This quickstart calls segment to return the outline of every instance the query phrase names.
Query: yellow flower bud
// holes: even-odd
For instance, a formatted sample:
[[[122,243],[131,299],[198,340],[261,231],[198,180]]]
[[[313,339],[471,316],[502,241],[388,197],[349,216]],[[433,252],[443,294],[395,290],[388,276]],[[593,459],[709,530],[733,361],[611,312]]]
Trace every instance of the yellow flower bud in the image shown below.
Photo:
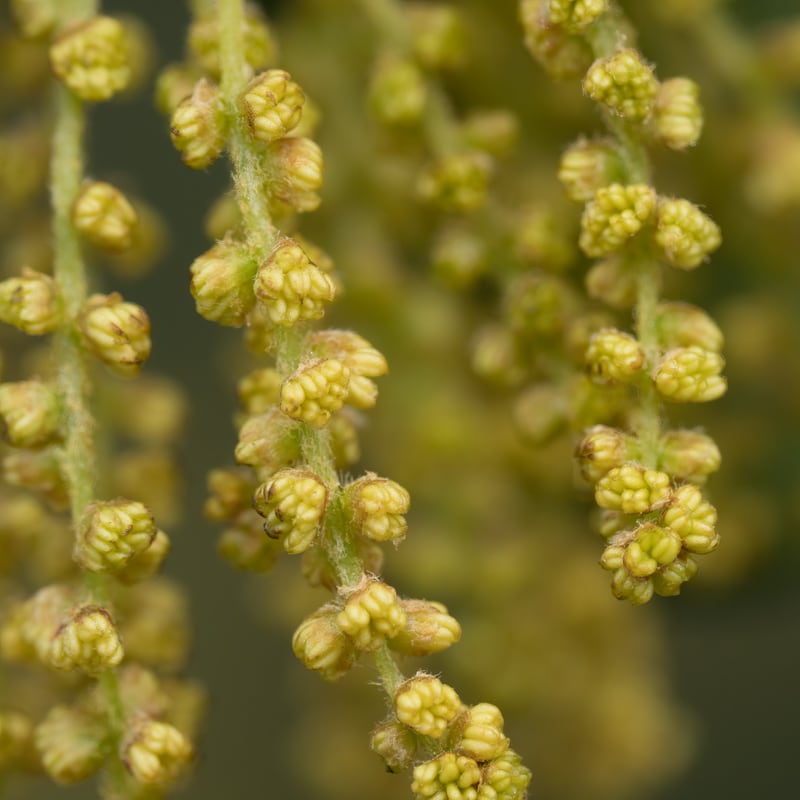
[[[653,575],[651,581],[656,593],[662,596],[674,596],[679,594],[682,584],[694,577],[698,569],[695,561],[690,556],[683,554],[667,566]]]
[[[630,458],[631,446],[631,438],[618,429],[602,425],[597,425],[589,429],[577,448],[576,453],[582,476],[591,483],[596,483],[608,473],[611,469],[620,467]]]
[[[606,258],[593,264],[586,274],[585,279],[586,290],[590,297],[599,300],[616,309],[626,309],[631,308],[637,303],[638,271],[638,258],[624,250],[612,254]]]
[[[476,800],[523,800],[527,796],[526,791],[531,779],[531,772],[522,763],[521,757],[515,752],[509,748],[500,756],[494,759],[483,768],[483,781],[478,791]]]
[[[239,514],[236,518],[234,526],[226,529],[221,534],[217,544],[218,553],[235,568],[260,573],[269,572],[276,564],[282,550],[280,543],[264,535],[262,518],[254,511],[250,510]]]
[[[460,741],[458,745],[458,752],[471,758],[478,762],[490,761],[499,757],[508,749],[509,740],[503,733],[504,720],[500,709],[490,703],[481,703],[469,708],[464,716],[463,727]]]
[[[370,81],[369,98],[371,108],[379,121],[387,125],[413,125],[419,121],[424,111],[427,97],[426,85],[423,74],[414,62],[406,59],[384,58],[379,61],[375,67]]]
[[[658,137],[669,147],[676,150],[682,150],[696,144],[701,135],[703,124],[703,115],[699,100],[699,87],[695,82],[687,78],[679,77],[664,81],[659,87],[654,106],[654,124]]]
[[[269,190],[276,199],[286,204],[294,210],[302,213],[316,210],[321,201],[317,192],[322,188],[324,167],[322,152],[317,144],[312,139],[301,137],[296,138],[290,137],[281,139],[268,146],[267,152],[275,172],[274,182],[269,184]]]
[[[607,10],[608,0],[548,0],[549,21],[554,25],[561,26],[570,31],[579,31],[594,21]]]
[[[700,308],[687,303],[677,302],[660,303],[656,309],[656,317],[655,324],[660,342],[665,349],[696,346],[708,351],[721,352],[724,340],[721,329],[708,314]]]
[[[294,240],[286,238],[278,241],[265,262],[259,267],[255,276],[255,295],[266,307],[270,318],[274,323],[288,327],[301,320],[320,319],[324,314],[326,304],[335,298],[335,287],[331,277],[316,266],[301,247]]]
[[[622,248],[652,218],[656,204],[656,194],[653,188],[645,184],[624,185],[620,184],[612,184],[598,190],[586,206],[581,221],[580,247],[588,257],[602,257]]]
[[[716,532],[717,513],[715,507],[704,500],[700,489],[692,484],[687,484],[676,489],[673,501],[665,512],[663,520],[682,540],[686,550],[698,554],[705,554],[717,549],[720,539]]]
[[[558,179],[564,187],[569,199],[578,202],[586,202],[592,199],[599,189],[610,184],[619,176],[620,170],[619,159],[611,142],[607,140],[589,140],[582,138],[573,144],[562,154],[558,174]]]
[[[77,708],[54,706],[36,728],[35,735],[36,746],[47,774],[56,782],[62,784],[74,784],[87,779],[100,768],[108,755],[106,745],[110,733],[106,720],[102,717]]]
[[[0,384],[0,416],[6,437],[11,446],[28,448],[41,446],[49,443],[58,437],[61,409],[59,400],[52,387],[40,381],[24,381],[26,382]]]
[[[673,562],[680,552],[682,547],[681,537],[669,527],[661,527],[648,522],[636,528],[634,539],[628,543],[623,558],[623,565],[629,574],[637,578],[650,577],[661,567]]]
[[[79,320],[79,324],[87,347],[108,366],[111,371],[122,377],[134,377],[149,356],[151,348],[150,333],[150,321],[144,309],[136,304],[125,302],[117,292],[109,295],[93,294],[84,304]]]
[[[49,446],[39,449],[16,449],[7,451],[2,458],[2,478],[9,485],[27,488],[42,493],[54,508],[61,509],[68,507],[69,499],[66,482],[62,468],[62,458],[57,446]]]
[[[302,90],[285,70],[272,69],[256,76],[250,83],[243,94],[241,102],[249,128],[254,138],[263,142],[271,142],[284,137],[297,126],[302,116],[305,97]]]
[[[71,214],[72,221],[77,230],[95,246],[113,251],[121,251],[129,248],[132,244],[134,231],[138,222],[137,213],[124,195],[116,187],[106,182],[90,181],[84,184],[72,205]]]
[[[595,498],[598,505],[602,508],[621,511],[627,514],[642,514],[664,506],[672,499],[671,478],[665,473],[649,469],[634,463],[628,463],[621,466],[612,468],[597,484],[595,490]]]
[[[253,502],[256,511],[265,518],[264,530],[269,537],[281,540],[284,548],[290,554],[302,553],[312,545],[320,529],[327,504],[328,492],[322,480],[309,470],[287,469],[278,472],[267,482],[257,488],[254,495]]]
[[[653,579],[649,577],[645,578],[637,578],[631,575],[624,566],[616,570],[612,577],[611,589],[616,598],[628,600],[633,605],[643,605],[649,602],[652,598],[654,591]]]
[[[248,415],[263,414],[279,402],[280,390],[282,379],[278,371],[271,368],[260,368],[252,371],[239,380],[237,387],[237,392],[240,405]]]
[[[463,707],[457,694],[453,688],[443,683],[436,677],[418,672],[414,677],[402,683],[395,693],[393,702],[397,718],[403,723],[422,735],[437,738],[441,737],[450,725],[461,712]]]
[[[336,620],[340,628],[353,639],[356,647],[361,650],[370,651],[376,649],[386,639],[395,637],[406,625],[406,617],[395,591],[392,587],[376,579],[365,579],[361,583],[348,597],[343,610],[337,616]]]
[[[619,51],[611,57],[598,59],[589,69],[583,81],[583,91],[592,99],[602,104],[614,114],[635,122],[641,122],[649,116],[653,108],[658,88],[658,82],[651,67],[644,62],[640,53],[633,49],[628,48]]]
[[[467,213],[477,210],[485,204],[489,180],[493,167],[493,161],[487,153],[480,151],[466,151],[443,156],[433,163],[420,175],[417,186],[417,190],[421,198],[436,205],[444,211],[460,213]]]
[[[241,327],[255,304],[255,296],[253,284],[258,264],[251,260],[243,247],[231,240],[222,240],[193,261],[190,269],[191,277],[190,290],[195,300],[198,313],[205,318],[225,326]]]
[[[339,359],[320,359],[303,363],[281,386],[281,409],[285,414],[293,419],[304,422],[316,428],[323,428],[333,412],[341,408],[345,401],[348,391],[350,371]]]
[[[383,759],[388,771],[394,773],[400,773],[412,765],[417,749],[417,739],[413,732],[406,726],[393,720],[378,724],[372,732],[370,740],[370,748]]]
[[[721,235],[719,227],[695,205],[685,199],[659,199],[656,220],[655,242],[662,251],[666,259],[672,266],[687,270],[695,268],[705,261],[710,253],[717,249],[721,243]]]
[[[307,668],[318,672],[323,679],[330,681],[336,680],[348,672],[355,660],[355,650],[352,641],[340,627],[337,621],[337,608],[330,604],[321,608],[303,621],[294,634],[292,644],[295,655],[304,663]]]
[[[706,477],[720,469],[721,455],[718,447],[711,437],[696,431],[686,430],[673,430],[666,433],[660,439],[660,467],[678,480],[700,483],[704,482]]]
[[[656,369],[654,376],[657,389],[664,397],[676,402],[706,402],[714,400],[723,395],[727,388],[726,379],[719,374],[724,366],[724,360],[721,355],[696,346],[677,348],[669,351],[664,355]]]
[[[23,268],[21,277],[13,277],[0,282],[0,321],[7,323],[30,335],[41,335],[54,331],[61,321],[56,285],[51,277],[27,268]]]
[[[446,752],[431,760],[418,765],[414,769],[411,788],[418,800],[476,800],[478,788],[482,778],[480,769],[473,759],[450,752]]]
[[[589,371],[593,378],[600,381],[611,381],[628,382],[634,380],[644,366],[645,353],[638,341],[631,335],[612,328],[604,328],[592,335],[586,355],[586,360]]]
[[[360,534],[376,541],[398,541],[404,538],[407,530],[407,523],[404,516],[410,508],[410,497],[408,492],[396,482],[378,476],[373,473],[368,473],[363,477],[345,486],[345,496],[352,513],[355,528]]]
[[[193,750],[191,744],[181,732],[172,725],[147,718],[135,720],[126,736],[121,748],[120,756],[126,768],[139,782],[149,785],[164,785],[174,782],[187,767],[193,756]]]
[[[152,514],[142,503],[119,498],[112,501],[96,501],[88,505],[77,527],[74,554],[74,558],[83,568],[93,572],[115,572],[123,568],[133,556],[146,550],[152,544],[157,531]]]
[[[410,599],[401,601],[401,606],[406,615],[406,625],[389,643],[392,649],[402,654],[419,656],[432,654],[443,650],[458,642],[461,636],[461,627],[457,620],[447,613],[447,608],[441,603]]]
[[[116,627],[108,611],[97,605],[87,604],[73,608],[69,614],[61,623],[51,641],[46,654],[46,661],[52,667],[65,671],[79,669],[92,676],[119,664],[123,656],[123,650]]]
[[[239,430],[239,439],[235,449],[235,456],[237,463],[255,467],[263,467],[270,471],[274,471],[290,464],[299,458],[300,449],[296,434],[297,423],[290,420],[276,407],[272,407],[262,414],[248,418]]]
[[[564,79],[577,78],[583,75],[592,62],[592,49],[584,37],[575,35],[560,27],[550,24],[549,15],[549,0],[520,0],[519,15],[524,31],[526,47],[553,79]]]
[[[181,154],[183,162],[192,169],[204,169],[210,166],[219,156],[224,148],[226,136],[225,121],[218,87],[206,79],[201,79],[196,85],[192,94],[180,102],[172,115],[170,123],[170,132],[173,145]]]
[[[95,16],[70,28],[58,36],[50,47],[50,60],[54,72],[81,100],[93,102],[106,100],[126,87],[130,78],[130,69],[128,61],[128,48],[124,29],[120,22],[107,16]]]
[[[171,117],[181,102],[192,94],[198,82],[202,76],[194,64],[178,63],[169,65],[162,70],[157,78],[155,90],[155,100],[157,108],[167,117]]]

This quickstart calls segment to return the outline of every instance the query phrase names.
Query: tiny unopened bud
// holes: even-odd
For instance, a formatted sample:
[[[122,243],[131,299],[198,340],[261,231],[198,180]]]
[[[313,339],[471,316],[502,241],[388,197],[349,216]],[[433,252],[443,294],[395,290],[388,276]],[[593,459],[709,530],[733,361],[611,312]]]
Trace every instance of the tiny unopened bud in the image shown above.
[[[168,553],[171,546],[170,538],[162,530],[157,529],[154,537],[151,543],[146,549],[138,551],[131,555],[127,562],[116,571],[115,576],[121,583],[128,585],[138,583],[151,577],[157,572]]]
[[[593,22],[608,9],[608,0],[548,0],[549,21],[555,25],[561,26],[570,31],[579,31]]]
[[[591,338],[585,361],[593,378],[600,381],[610,381],[629,382],[639,374],[645,363],[645,353],[638,341],[631,335],[613,328],[607,328],[596,332]]]
[[[592,62],[592,49],[583,36],[573,34],[561,27],[550,24],[548,16],[549,0],[521,0],[519,7],[519,15],[524,31],[526,47],[552,78],[561,80],[582,77]]]
[[[424,111],[427,97],[425,79],[419,67],[412,61],[404,59],[384,58],[378,62],[373,72],[369,89],[369,100],[372,111],[381,122],[387,125],[413,125],[419,121]]]
[[[487,703],[480,703],[468,709],[461,724],[462,728],[461,739],[458,745],[458,752],[480,762],[490,761],[501,756],[507,749],[509,745],[509,740],[503,733],[504,720],[501,711],[497,706]]]
[[[635,463],[629,463],[622,466],[613,468],[597,483],[595,494],[597,504],[602,508],[621,511],[627,514],[643,514],[665,505],[672,499],[672,492],[670,476],[663,472],[648,469]]]
[[[24,381],[24,382],[0,384],[0,419],[4,428],[5,436],[12,446],[26,448],[38,447],[50,443],[58,437],[61,408],[57,395],[51,386],[40,381]]]
[[[597,191],[617,179],[621,171],[619,160],[612,143],[607,140],[588,140],[583,138],[568,147],[562,155],[559,168],[558,177],[570,200],[577,202],[585,202],[592,199]]]
[[[318,192],[323,185],[323,162],[322,151],[313,140],[301,137],[297,138],[289,137],[273,142],[267,150],[276,174],[274,183],[269,187],[274,197],[301,213],[315,210],[321,202]]]
[[[288,72],[278,69],[271,69],[256,76],[250,83],[243,94],[241,102],[249,128],[254,138],[263,142],[271,142],[284,137],[298,124],[302,116],[305,97],[301,88],[291,78]]]
[[[54,706],[36,728],[35,735],[36,746],[47,774],[56,782],[62,784],[74,784],[87,779],[101,767],[107,756],[106,743],[110,734],[107,722],[103,717],[81,709],[62,706]]]
[[[404,515],[408,512],[410,505],[410,497],[408,492],[396,482],[369,473],[363,477],[349,484],[345,489],[345,497],[352,511],[355,528],[360,534],[376,541],[398,541],[405,537],[407,525]]]
[[[130,69],[128,61],[128,48],[124,29],[120,21],[106,16],[95,16],[68,29],[57,37],[50,49],[50,58],[53,71],[81,100],[93,102],[106,100],[126,87],[130,78]]]
[[[301,320],[320,319],[324,314],[326,305],[335,298],[335,286],[330,276],[313,263],[301,246],[291,239],[281,239],[275,246],[266,261],[259,267],[255,275],[254,291],[258,300],[266,306],[270,318],[274,323],[289,327]]]
[[[451,752],[445,752],[433,759],[414,766],[411,788],[418,800],[428,800],[428,798],[463,800],[470,798],[478,798],[478,788],[481,784],[482,776],[478,764],[471,758]]]
[[[79,669],[90,675],[94,675],[119,664],[123,656],[123,651],[117,630],[109,612],[100,606],[88,604],[73,608],[68,615],[61,623],[50,643],[47,653],[47,663],[56,669],[65,670]]]
[[[676,402],[708,402],[716,399],[723,395],[727,388],[727,380],[720,374],[724,366],[724,360],[720,354],[695,346],[684,348],[678,348],[668,351],[663,357],[655,371],[654,378],[658,390],[664,397]]]
[[[253,283],[258,264],[251,260],[243,247],[231,240],[222,240],[192,262],[190,270],[191,275],[190,290],[195,300],[198,313],[206,319],[226,326],[239,327],[243,325],[255,302]]]
[[[705,554],[717,549],[720,540],[716,532],[717,512],[713,505],[704,500],[701,490],[693,484],[686,484],[676,489],[673,501],[665,512],[663,521],[680,537],[686,550],[698,554]]]
[[[468,151],[457,153],[452,153],[441,157],[427,168],[418,179],[417,190],[422,199],[435,204],[444,211],[460,213],[468,213],[482,207],[486,200],[489,179],[494,165],[491,158],[487,153],[480,151]]]
[[[694,577],[698,569],[696,561],[688,555],[684,554],[676,558],[673,562],[657,572],[652,577],[651,582],[656,593],[662,596],[674,596],[679,594],[682,584]]]
[[[320,428],[324,427],[332,413],[340,409],[344,403],[347,395],[350,376],[350,371],[339,359],[319,359],[302,364],[290,377],[285,380],[281,388],[281,409],[285,414],[293,419],[307,423],[313,427]]]
[[[304,663],[307,668],[319,673],[322,678],[329,681],[334,681],[346,674],[354,663],[356,652],[352,641],[340,627],[337,621],[338,610],[332,605],[326,605],[303,621],[294,634],[292,644],[295,655]]]
[[[656,194],[653,188],[645,184],[624,185],[620,184],[612,184],[598,190],[586,206],[581,221],[580,247],[588,257],[602,257],[620,249],[624,244],[637,234],[653,215],[656,205]]]
[[[388,771],[394,773],[400,773],[412,765],[417,749],[417,739],[413,732],[406,726],[394,720],[390,720],[379,724],[373,729],[370,740],[370,748],[383,759]]]
[[[165,785],[174,782],[187,767],[193,757],[193,750],[191,744],[181,732],[172,725],[147,718],[137,719],[127,734],[121,748],[120,757],[127,770],[140,782],[149,785]]]
[[[654,124],[658,137],[669,147],[676,150],[681,150],[696,144],[701,135],[703,124],[703,115],[699,100],[699,87],[695,82],[687,78],[679,77],[664,81],[659,87],[654,106]]]
[[[635,122],[641,122],[649,116],[653,108],[658,88],[658,82],[651,67],[645,63],[638,51],[628,48],[619,51],[611,57],[598,59],[589,69],[583,81],[584,92],[594,100],[602,104],[614,114]]]
[[[11,325],[30,335],[42,335],[54,331],[61,322],[56,284],[51,277],[24,267],[20,277],[13,277],[0,282],[0,321]]]
[[[181,101],[173,113],[170,124],[170,132],[173,145],[180,151],[183,162],[192,169],[206,169],[219,157],[225,144],[226,132],[219,91],[218,87],[206,79],[201,79],[196,85],[192,94]]]
[[[490,791],[495,792],[498,800],[524,800],[527,788],[531,780],[531,771],[525,767],[520,756],[509,748],[501,755],[484,766],[483,771],[483,780],[481,788],[487,798],[493,797]],[[485,799],[479,794],[480,800]]]
[[[662,469],[679,480],[702,484],[706,477],[720,469],[721,455],[718,447],[712,438],[697,431],[685,430],[672,430],[664,434],[660,440],[660,459]]]
[[[96,246],[113,251],[119,251],[127,249],[131,246],[138,219],[136,211],[121,191],[109,183],[93,181],[84,184],[72,205],[71,214],[72,221],[78,231]]]
[[[613,595],[618,599],[628,600],[633,605],[644,605],[652,599],[654,592],[653,577],[637,578],[631,575],[625,567],[621,566],[612,575],[611,587]]]
[[[366,579],[348,597],[343,610],[337,615],[336,620],[340,628],[353,639],[356,647],[361,650],[369,651],[376,650],[385,639],[395,637],[406,625],[406,617],[394,588],[376,579]]]
[[[461,627],[457,620],[447,613],[447,608],[440,603],[410,599],[401,601],[401,605],[406,615],[406,623],[402,631],[390,640],[390,648],[403,654],[420,656],[442,651],[459,641],[461,634]]]
[[[284,548],[290,554],[302,553],[311,546],[319,531],[327,504],[328,492],[322,480],[310,470],[287,469],[277,473],[268,481],[257,488],[252,501],[256,510],[265,519],[264,530],[269,537],[281,540]]]
[[[264,535],[263,520],[253,509],[241,512],[236,516],[234,524],[222,532],[217,543],[217,552],[236,569],[262,573],[269,572],[276,564],[282,551],[280,543]]]
[[[695,268],[705,261],[708,255],[719,247],[722,241],[719,227],[695,205],[686,200],[661,198],[659,202],[656,217],[655,241],[669,263],[673,266],[687,270]]]
[[[636,578],[644,578],[652,576],[658,569],[674,561],[682,549],[683,544],[679,535],[669,527],[662,527],[648,522],[636,528],[634,539],[628,543],[621,562],[630,575]]]
[[[239,439],[235,449],[235,456],[237,463],[255,467],[263,467],[274,471],[295,462],[300,457],[300,449],[295,430],[298,424],[288,419],[278,408],[272,407],[262,414],[250,417],[243,424],[239,432]]]
[[[134,377],[149,356],[151,348],[150,333],[150,322],[147,314],[142,307],[132,303],[125,302],[117,292],[109,295],[94,294],[84,303],[79,320],[79,324],[88,348],[116,374],[123,377]]]
[[[395,693],[393,702],[397,718],[403,723],[422,735],[437,738],[441,737],[463,708],[462,704],[455,690],[434,676],[422,673],[418,674],[401,684]]]
[[[262,414],[279,402],[280,390],[282,379],[279,372],[272,368],[260,368],[252,371],[239,380],[237,387],[237,392],[240,405],[248,415]]]
[[[578,446],[576,453],[582,476],[591,483],[596,483],[612,469],[621,466],[630,458],[631,442],[630,438],[620,430],[602,425],[597,425],[590,429]]]
[[[666,348],[699,346],[706,351],[721,352],[724,341],[723,334],[716,322],[702,309],[687,303],[677,302],[670,302],[657,305],[655,325],[661,345]]]
[[[633,307],[637,300],[638,274],[638,256],[630,254],[623,250],[594,263],[586,273],[585,282],[587,292],[590,297],[599,300],[616,309],[628,309]]]
[[[142,503],[119,498],[112,501],[96,501],[88,505],[77,527],[74,555],[75,559],[83,568],[93,572],[115,572],[123,567],[134,555],[147,549],[153,541],[157,530],[151,513]]]

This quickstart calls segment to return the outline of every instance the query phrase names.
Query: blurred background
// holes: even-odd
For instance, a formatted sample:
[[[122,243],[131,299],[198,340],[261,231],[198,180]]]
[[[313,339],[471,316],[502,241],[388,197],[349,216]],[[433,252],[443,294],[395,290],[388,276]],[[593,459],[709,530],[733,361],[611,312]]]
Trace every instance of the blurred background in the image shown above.
[[[687,154],[654,152],[656,187],[700,204],[722,227],[725,244],[701,270],[669,277],[663,293],[707,308],[725,330],[729,393],[711,406],[669,409],[674,424],[703,427],[721,446],[724,466],[708,483],[723,542],[681,594],[636,609],[614,600],[598,562],[602,541],[591,525],[591,494],[577,482],[571,462],[577,432],[564,425],[546,437],[520,427],[517,413],[526,378],[510,380],[481,368],[480,347],[506,314],[508,290],[525,270],[543,270],[579,289],[588,264],[575,245],[580,208],[566,202],[554,175],[566,144],[603,126],[576,82],[553,83],[525,50],[514,2],[463,1],[468,57],[462,67],[435,77],[459,119],[478,109],[509,109],[517,119],[515,142],[499,153],[486,209],[463,219],[430,211],[415,200],[414,181],[428,155],[419,136],[382,130],[369,111],[369,81],[381,44],[355,0],[299,0],[264,4],[280,46],[279,64],[295,76],[321,113],[316,135],[326,157],[326,182],[321,209],[295,223],[332,256],[345,291],[325,323],[358,331],[387,356],[392,373],[380,382],[380,403],[362,419],[359,472],[368,469],[396,480],[412,493],[408,540],[386,554],[386,576],[405,595],[444,601],[463,625],[463,640],[449,652],[418,666],[441,672],[466,701],[500,704],[511,740],[533,773],[530,795],[547,800],[785,797],[793,794],[800,698],[800,584],[797,580],[800,509],[800,290],[800,15],[795,0],[622,4],[640,33],[639,45],[661,78],[687,74],[700,84],[707,119],[702,141]],[[225,163],[199,173],[185,168],[169,142],[168,123],[153,107],[152,77],[139,95],[92,110],[89,171],[146,200],[164,219],[165,245],[153,269],[134,278],[122,269],[96,282],[146,306],[153,324],[153,355],[146,372],[168,375],[183,388],[189,412],[178,456],[181,496],[165,570],[190,596],[192,644],[184,672],[204,684],[210,695],[195,775],[177,796],[202,800],[253,794],[325,800],[410,796],[408,776],[388,776],[368,746],[368,732],[386,713],[370,667],[362,665],[337,685],[326,685],[293,659],[290,635],[301,619],[324,601],[324,593],[305,587],[296,561],[285,557],[267,576],[238,573],[215,553],[219,528],[201,517],[207,470],[234,462],[236,381],[257,363],[241,347],[241,332],[212,325],[197,316],[188,288],[188,266],[211,245],[203,221],[229,182]],[[105,12],[138,16],[149,29],[158,68],[182,59],[189,11],[184,2],[106,0]],[[471,225],[487,253],[462,273],[435,254],[447,232]],[[55,789],[43,781],[8,782],[9,798],[91,797],[91,788]],[[13,354],[16,340],[4,332],[3,350]],[[4,275],[18,269],[5,250]]]

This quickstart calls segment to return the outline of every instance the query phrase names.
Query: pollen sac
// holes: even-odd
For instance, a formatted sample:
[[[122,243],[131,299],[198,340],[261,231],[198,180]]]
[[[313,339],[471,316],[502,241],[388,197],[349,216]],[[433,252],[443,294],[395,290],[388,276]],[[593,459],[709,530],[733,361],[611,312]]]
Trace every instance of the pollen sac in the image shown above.
[[[341,629],[352,639],[359,650],[370,651],[377,649],[385,639],[394,637],[402,630],[406,623],[406,617],[395,591],[391,586],[375,579],[367,579],[348,597],[344,607],[337,617],[337,622]]]
[[[400,685],[395,694],[394,701],[395,711],[399,720],[420,734],[434,738],[440,738],[462,710],[463,706],[455,690],[432,675],[419,674]]]
[[[663,472],[648,469],[635,463],[628,463],[610,470],[597,484],[595,491],[596,502],[602,508],[621,511],[627,514],[642,514],[665,505],[672,499],[671,477]]]
[[[335,286],[330,276],[311,261],[301,245],[289,238],[278,241],[267,260],[259,267],[255,277],[255,295],[266,308],[271,320],[276,324],[288,327],[302,320],[320,319],[325,313],[325,305],[335,298]]]
[[[299,367],[290,377],[285,380],[281,388],[280,401],[281,410],[291,418],[308,424],[316,428],[324,427],[333,413],[341,408],[347,398],[350,375],[350,371],[339,359],[320,359],[307,362]]]
[[[587,256],[595,258],[607,255],[622,248],[632,237],[636,235],[653,216],[656,205],[656,194],[653,188],[645,184],[625,185],[616,183],[599,189],[587,204],[581,219],[581,232],[579,242],[581,248]]]
[[[288,72],[278,69],[272,69],[256,76],[246,89],[241,101],[250,131],[255,139],[268,143],[284,137],[298,124],[302,116],[305,97],[301,88],[291,78]]]
[[[589,69],[584,79],[583,88],[587,95],[607,108],[614,114],[635,122],[640,122],[646,119],[652,112],[658,88],[658,82],[652,70],[644,61],[637,51],[629,48],[620,51],[608,58],[598,59]]]
[[[128,61],[128,48],[124,28],[120,22],[107,16],[96,16],[65,31],[53,43],[50,50],[50,60],[54,72],[74,94],[84,101],[96,102],[106,100],[126,87],[130,79],[130,69]]]
[[[324,482],[309,470],[286,469],[279,472],[256,490],[254,497],[254,507],[259,514],[266,519],[264,529],[269,537],[281,540],[284,548],[290,554],[301,553],[310,547],[319,532],[327,504],[328,492]]]
[[[724,366],[724,359],[720,354],[695,346],[679,348],[668,351],[662,358],[655,371],[654,378],[658,391],[666,398],[675,402],[708,402],[716,399],[723,395],[727,388],[727,380],[720,374]]]

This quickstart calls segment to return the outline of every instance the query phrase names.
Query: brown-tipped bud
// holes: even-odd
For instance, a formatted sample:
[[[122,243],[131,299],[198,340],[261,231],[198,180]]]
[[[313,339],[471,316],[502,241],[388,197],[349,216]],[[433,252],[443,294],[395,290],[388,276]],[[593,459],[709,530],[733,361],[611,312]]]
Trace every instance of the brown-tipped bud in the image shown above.
[[[464,151],[443,156],[433,163],[420,175],[417,185],[417,191],[422,199],[435,205],[447,212],[468,213],[477,210],[485,204],[489,181],[493,168],[492,157],[481,151]]]
[[[320,319],[324,314],[326,305],[335,298],[335,287],[331,278],[311,261],[305,251],[294,240],[287,238],[277,242],[266,261],[259,267],[255,276],[254,294],[266,307],[271,320],[276,324],[288,327],[301,320]]]
[[[194,756],[191,744],[179,730],[172,725],[146,718],[137,718],[127,732],[120,751],[120,757],[127,770],[140,782],[147,785],[167,785],[175,781],[188,766]]]
[[[322,188],[324,167],[322,153],[318,145],[311,139],[301,137],[280,139],[269,146],[267,151],[276,174],[275,183],[270,185],[270,190],[275,198],[301,213],[317,210],[321,200],[317,192]]]
[[[90,675],[95,675],[119,664],[123,656],[123,650],[117,630],[109,612],[100,606],[89,604],[73,608],[57,629],[46,652],[46,662],[54,668],[67,671],[79,669]]]
[[[382,758],[388,771],[394,773],[399,773],[410,767],[414,760],[418,748],[417,736],[406,726],[394,720],[390,720],[379,724],[373,729],[370,739],[370,748]]]
[[[308,424],[316,428],[324,427],[332,413],[340,409],[346,400],[349,388],[350,371],[339,359],[317,359],[303,364],[289,377],[285,380],[281,388],[281,409],[288,417]]]
[[[357,648],[366,651],[376,650],[385,639],[395,637],[406,625],[406,617],[394,588],[379,580],[365,577],[356,589],[348,596],[343,610],[338,614],[336,619],[340,628],[352,638]]]
[[[136,304],[125,302],[117,292],[109,295],[94,294],[84,303],[79,320],[79,325],[88,348],[116,374],[122,377],[134,377],[149,356],[151,348],[150,333],[150,321],[144,309]]]
[[[95,246],[112,251],[120,251],[128,249],[132,244],[134,232],[138,222],[137,213],[123,193],[111,184],[98,181],[88,181],[81,189],[74,201],[71,210],[71,216],[74,227]]]
[[[6,438],[12,446],[28,448],[41,446],[49,443],[58,437],[61,407],[58,397],[52,387],[40,381],[24,381],[26,382],[0,384],[0,414]]]
[[[284,137],[298,124],[302,116],[305,99],[302,89],[292,80],[288,72],[278,69],[272,69],[256,76],[250,83],[243,94],[241,102],[249,128],[254,138],[263,142],[271,142]]]
[[[578,446],[576,453],[582,476],[588,481],[593,484],[600,480],[613,468],[622,466],[630,458],[631,444],[630,438],[620,430],[598,424],[590,429]]]
[[[11,325],[30,335],[42,335],[54,331],[60,323],[61,319],[56,285],[52,277],[24,267],[21,276],[10,278],[0,282],[0,321]]]
[[[149,548],[155,537],[157,531],[152,514],[142,503],[119,498],[112,501],[96,501],[88,505],[77,527],[74,555],[75,559],[85,570],[101,573],[115,573],[126,565],[131,558]]]
[[[126,584],[134,584],[145,580],[153,576],[159,569],[170,549],[171,543],[168,536],[162,530],[158,529],[150,545],[145,549],[134,553],[124,565],[118,569],[115,575],[120,582]]]
[[[53,71],[81,100],[93,102],[106,100],[126,87],[130,78],[130,69],[128,61],[128,48],[124,29],[121,23],[115,19],[104,16],[96,16],[71,27],[57,37],[50,49],[50,58]]]
[[[224,148],[226,136],[225,120],[218,87],[206,79],[201,79],[196,85],[192,94],[179,103],[172,116],[170,124],[170,132],[173,145],[180,151],[183,162],[192,169],[206,169],[218,158]]]
[[[404,514],[408,513],[410,505],[410,495],[403,487],[391,480],[379,477],[371,472],[345,487],[345,498],[352,512],[355,528],[360,534],[376,541],[398,541],[405,537],[407,526]]]
[[[440,738],[462,710],[463,706],[455,690],[435,677],[424,673],[418,674],[401,684],[395,694],[393,702],[398,719],[418,733],[434,738]]]
[[[678,302],[660,303],[656,309],[656,327],[660,343],[665,349],[696,346],[708,351],[719,352],[723,349],[724,339],[722,331],[713,319],[702,309],[687,303]]]
[[[588,140],[583,138],[568,147],[562,155],[558,175],[569,199],[578,202],[586,202],[592,199],[599,189],[610,184],[621,177],[622,171],[617,153],[609,140]]]
[[[47,774],[56,782],[62,784],[72,784],[80,782],[91,776],[101,767],[107,756],[107,742],[111,733],[104,718],[81,709],[55,705],[35,730],[35,743]]]
[[[241,327],[255,304],[253,283],[258,264],[251,260],[244,248],[233,240],[223,240],[195,259],[190,268],[191,277],[190,290],[195,300],[198,313],[205,318],[225,326]]]
[[[442,651],[459,641],[461,634],[461,627],[457,620],[447,613],[447,608],[441,603],[410,599],[401,601],[401,605],[406,615],[406,624],[402,631],[389,642],[391,648],[396,651],[408,655],[423,656]]]
[[[674,430],[666,433],[660,438],[660,460],[662,469],[681,481],[696,483],[703,483],[707,476],[717,471],[721,463],[721,455],[718,447],[712,438],[697,431],[685,430]]]
[[[286,551],[291,554],[301,553],[310,547],[317,535],[327,506],[328,492],[324,482],[311,471],[291,469],[278,472],[267,482],[257,488],[253,500],[256,511],[265,518],[264,530],[269,537],[281,540]]]
[[[303,621],[294,634],[292,642],[293,650],[298,659],[302,661],[306,667],[318,673],[325,680],[334,681],[346,674],[354,663],[356,652],[352,641],[337,623],[338,609],[330,604],[321,608]]]

